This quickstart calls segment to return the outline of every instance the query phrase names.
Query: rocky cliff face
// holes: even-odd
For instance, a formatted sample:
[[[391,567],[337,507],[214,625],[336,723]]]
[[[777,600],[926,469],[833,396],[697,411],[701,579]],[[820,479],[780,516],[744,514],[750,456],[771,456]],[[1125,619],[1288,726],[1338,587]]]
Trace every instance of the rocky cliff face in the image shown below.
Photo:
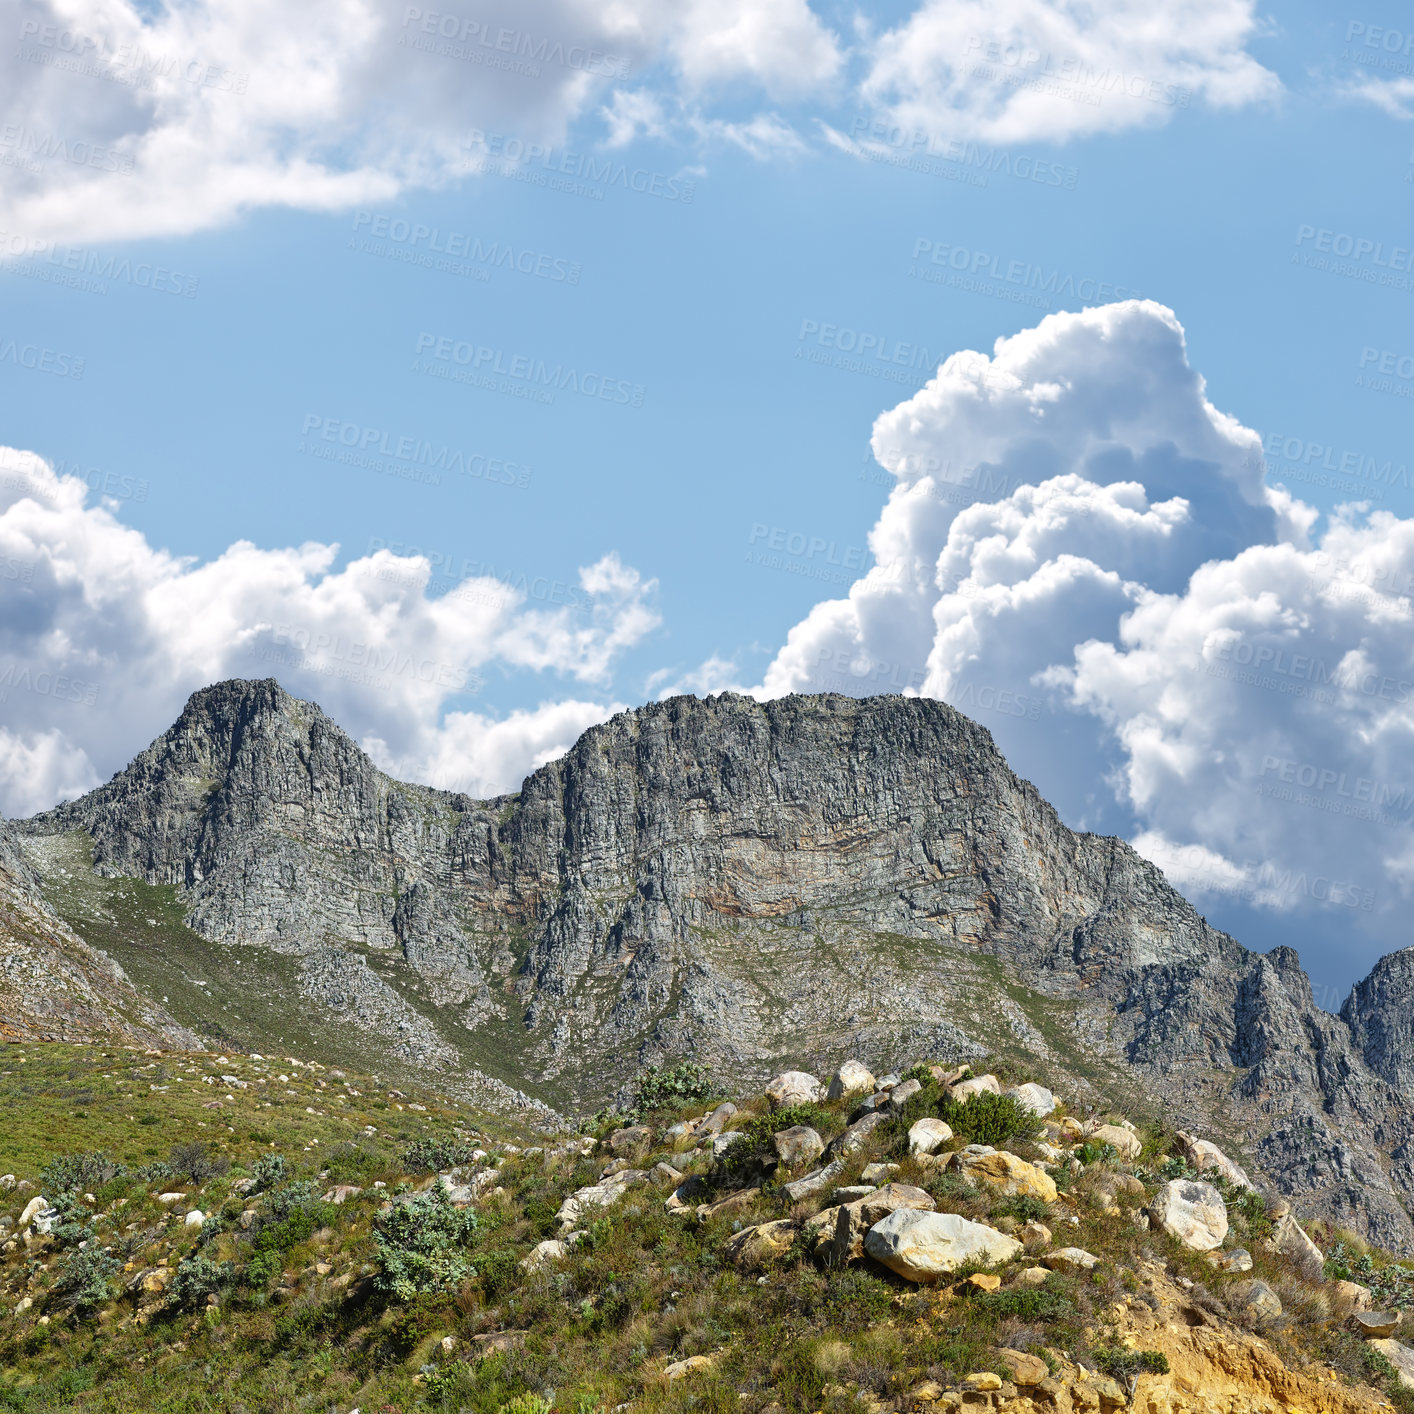
[[[1393,970],[1360,1011],[1338,1019],[1316,1009],[1294,953],[1253,954],[1211,927],[1122,841],[1069,832],[1031,786],[1011,773],[986,731],[940,702],[899,698],[673,699],[613,718],[526,781],[519,795],[486,802],[391,781],[323,713],[268,682],[222,684],[194,695],[176,725],[101,790],[25,825],[32,834],[87,831],[97,870],[180,886],[192,928],[218,942],[299,954],[312,1005],[354,991],[369,1025],[413,1028],[430,1057],[441,1045],[560,1101],[595,1101],[648,1061],[691,1051],[738,1079],[760,1079],[785,1057],[809,1056],[823,1066],[852,1052],[886,1064],[923,1049],[960,1055],[1013,1051],[1069,1067],[1080,1092],[1102,1076],[1165,1112],[1227,1135],[1285,1191],[1396,1246],[1414,1247],[1414,1174],[1401,1146],[1410,1126],[1396,1018],[1409,991]],[[390,958],[422,987],[431,1009],[415,1016],[367,959]]]

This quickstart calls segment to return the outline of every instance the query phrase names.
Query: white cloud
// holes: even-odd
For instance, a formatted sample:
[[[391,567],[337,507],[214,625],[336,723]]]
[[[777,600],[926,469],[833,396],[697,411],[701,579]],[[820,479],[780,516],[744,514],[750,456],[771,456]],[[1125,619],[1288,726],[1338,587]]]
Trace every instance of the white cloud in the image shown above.
[[[465,708],[465,698],[488,675],[524,671],[555,674],[594,688],[605,688],[618,658],[657,628],[656,581],[647,581],[611,553],[581,571],[569,603],[545,608],[529,600],[524,589],[489,578],[467,579],[450,593],[432,597],[430,562],[381,550],[335,569],[337,546],[314,543],[273,550],[239,541],[204,565],[155,549],[106,507],[90,505],[81,479],[57,475],[34,454],[0,448],[0,577],[0,687],[6,726],[0,733],[0,813],[24,815],[97,783],[172,719],[191,690],[225,677],[277,677],[288,690],[313,699],[390,766],[435,770],[444,785],[480,791],[514,789],[526,770],[570,743],[584,727],[616,710],[610,702],[552,701],[499,722]]]
[[[1267,99],[1279,92],[1279,81],[1245,51],[1257,28],[1252,0],[1186,0],[1158,7],[1146,0],[1115,0],[1080,6],[1041,0],[925,0],[905,21],[874,39],[863,94],[904,132],[996,142],[1059,141],[1090,133],[1160,125],[1191,103],[1230,107]]]
[[[1373,77],[1363,77],[1342,85],[1336,90],[1341,96],[1375,106],[1392,118],[1403,121],[1414,118],[1414,77],[1400,77],[1385,79]]]
[[[0,128],[7,136],[0,178],[7,238],[72,243],[182,234],[217,227],[261,206],[332,210],[389,200],[409,188],[461,181],[476,153],[474,131],[552,147],[626,75],[659,65],[695,104],[725,86],[798,97],[832,80],[843,60],[835,41],[802,0],[736,0],[726,6],[702,0],[622,0],[603,6],[584,0],[523,0],[449,8],[380,0],[335,0],[312,6],[252,0],[226,7],[195,0],[155,9],[136,0],[37,0],[22,13],[19,42],[0,51]],[[614,97],[606,111],[611,145],[654,130],[652,98]]]

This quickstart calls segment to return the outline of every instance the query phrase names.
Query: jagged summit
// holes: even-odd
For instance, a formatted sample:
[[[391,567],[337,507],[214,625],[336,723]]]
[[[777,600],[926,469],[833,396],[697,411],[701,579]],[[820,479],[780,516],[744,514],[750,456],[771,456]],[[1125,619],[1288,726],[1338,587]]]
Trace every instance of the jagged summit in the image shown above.
[[[178,722],[101,789],[24,825],[31,837],[86,831],[99,872],[178,886],[189,926],[204,938],[297,958],[303,996],[424,1065],[475,1065],[564,1105],[597,1102],[645,1062],[690,1052],[736,1079],[760,1079],[787,1056],[827,1065],[850,1052],[887,1060],[908,1051],[1017,1052],[1057,1065],[1228,1135],[1280,1184],[1333,1216],[1400,1244],[1414,1244],[1405,1195],[1414,1195],[1400,1045],[1387,1042],[1407,986],[1400,976],[1342,1019],[1317,1010],[1294,952],[1255,955],[1212,927],[1122,840],[1070,832],[1032,786],[1011,772],[987,731],[941,701],[898,697],[675,698],[623,713],[585,733],[564,757],[533,772],[516,795],[485,802],[390,779],[320,710],[267,681],[221,683],[193,695]]]

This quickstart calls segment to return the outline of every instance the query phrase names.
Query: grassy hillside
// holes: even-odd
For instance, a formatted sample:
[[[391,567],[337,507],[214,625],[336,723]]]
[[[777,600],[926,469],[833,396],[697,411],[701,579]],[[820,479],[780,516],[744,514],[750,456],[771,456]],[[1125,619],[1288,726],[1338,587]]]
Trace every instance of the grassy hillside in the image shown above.
[[[1082,1132],[1084,1116],[1036,1121],[1004,1096],[960,1103],[928,1067],[913,1072],[922,1087],[875,1126],[812,1193],[785,1188],[822,1161],[775,1162],[782,1132],[842,1137],[860,1099],[770,1105],[762,1096],[738,1097],[736,1113],[718,1112],[711,1082],[689,1068],[649,1080],[639,1113],[601,1122],[592,1137],[517,1135],[452,1103],[295,1060],[32,1045],[0,1047],[0,1169],[25,1183],[0,1194],[0,1409],[111,1411],[469,1410],[481,1414],[876,1414],[983,1406],[1030,1414],[1132,1407],[1149,1413],[1414,1409],[1383,1354],[1347,1326],[1339,1286],[1267,1248],[1275,1214],[1261,1198],[1222,1184],[1231,1225],[1224,1250],[1247,1249],[1253,1269],[1229,1273],[1143,1218],[1165,1179],[1188,1172],[1161,1128],[1143,1125],[1121,1148]],[[911,1206],[955,1214],[1027,1243],[994,1266],[972,1261],[925,1285],[839,1246],[840,1210],[901,1185]],[[1332,1251],[1384,1303],[1403,1304],[1414,1274],[1352,1246]],[[1020,1188],[961,1171],[955,1156],[972,1140],[1011,1154]],[[922,1117],[943,1117],[956,1132],[935,1157],[909,1153],[908,1129]],[[53,1232],[16,1237],[21,1212],[39,1193],[58,1207]],[[1256,1311],[1244,1296],[1253,1277],[1269,1284],[1282,1312]],[[1002,1084],[1036,1077],[996,1062]],[[1094,1256],[1089,1270],[1063,1255],[1074,1247]]]

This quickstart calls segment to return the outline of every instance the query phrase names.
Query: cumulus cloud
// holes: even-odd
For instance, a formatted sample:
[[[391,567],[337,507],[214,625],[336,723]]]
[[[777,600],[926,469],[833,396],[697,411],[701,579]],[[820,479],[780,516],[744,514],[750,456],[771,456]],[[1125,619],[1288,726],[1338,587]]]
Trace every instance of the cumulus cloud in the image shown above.
[[[1414,78],[1404,77],[1385,79],[1367,76],[1338,86],[1337,91],[1341,96],[1377,107],[1389,117],[1403,121],[1414,118]]]
[[[155,8],[133,0],[37,0],[23,11],[19,39],[0,54],[0,128],[6,144],[0,179],[6,212],[6,246],[176,235],[219,226],[250,210],[274,205],[324,211],[389,200],[407,188],[460,181],[476,163],[479,133],[551,148],[630,74],[657,67],[668,87],[699,103],[720,87],[798,97],[831,80],[844,61],[834,38],[802,0],[737,0],[730,5],[639,0],[601,6],[585,0],[520,0],[515,4],[413,6],[391,0],[334,0],[314,7],[250,0],[235,7],[196,0]],[[655,98],[613,98],[607,108],[611,144],[650,124]]]
[[[874,38],[863,94],[905,132],[998,142],[1055,141],[1090,133],[1159,125],[1194,103],[1228,108],[1270,98],[1279,91],[1279,80],[1245,50],[1257,30],[1253,0],[1189,0],[1159,8],[1142,0],[1110,0],[1103,4],[1077,6],[1037,0],[925,0],[906,20]]]
[[[602,692],[619,657],[657,628],[656,586],[611,553],[581,570],[566,603],[546,607],[532,599],[533,587],[486,578],[466,579],[449,593],[433,595],[429,560],[380,550],[336,569],[338,546],[315,543],[269,550],[241,541],[204,565],[157,550],[106,506],[91,504],[82,480],[56,473],[32,453],[0,448],[0,690],[6,726],[0,732],[0,813],[23,815],[95,785],[176,715],[190,691],[221,678],[275,676],[292,692],[316,700],[388,767],[403,774],[431,773],[445,786],[484,792],[515,788],[526,771],[564,748],[588,725],[617,709],[602,699],[553,700],[500,721],[465,705],[494,674],[549,673]]]
[[[869,537],[874,563],[843,598],[820,603],[793,629],[756,691],[912,692],[944,698],[991,729],[1014,766],[1056,803],[1071,825],[1126,834],[1191,894],[1274,910],[1331,910],[1360,923],[1370,947],[1403,944],[1402,917],[1414,886],[1414,754],[1414,521],[1352,505],[1325,521],[1268,477],[1258,435],[1215,407],[1186,356],[1182,327],[1169,309],[1141,301],[1052,316],[984,353],[956,352],[924,389],[876,421],[872,446],[896,483]]]

